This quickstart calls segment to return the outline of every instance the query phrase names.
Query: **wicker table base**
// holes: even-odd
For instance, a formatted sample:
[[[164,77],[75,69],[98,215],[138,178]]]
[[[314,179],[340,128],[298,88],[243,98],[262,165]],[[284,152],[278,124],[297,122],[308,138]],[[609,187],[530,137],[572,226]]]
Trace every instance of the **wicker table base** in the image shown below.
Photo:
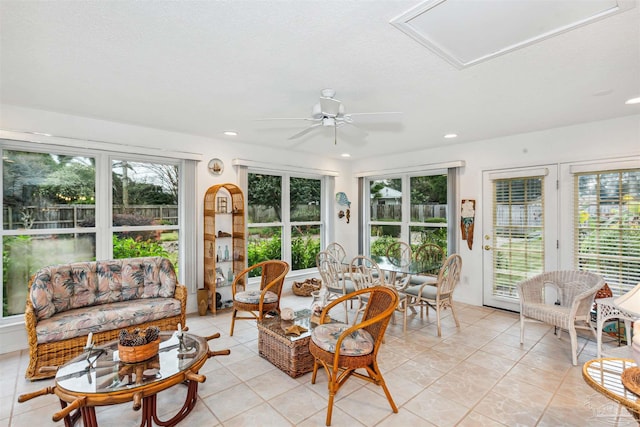
[[[264,319],[257,323],[258,331],[258,342],[259,354],[288,375],[295,378],[312,371],[313,367],[314,359],[309,350],[309,344],[312,326],[310,319],[310,310],[303,310],[295,313],[296,315],[294,321],[287,321],[281,320],[278,316]],[[300,336],[294,335],[287,335],[284,329],[295,324],[307,328],[307,332],[302,333]]]

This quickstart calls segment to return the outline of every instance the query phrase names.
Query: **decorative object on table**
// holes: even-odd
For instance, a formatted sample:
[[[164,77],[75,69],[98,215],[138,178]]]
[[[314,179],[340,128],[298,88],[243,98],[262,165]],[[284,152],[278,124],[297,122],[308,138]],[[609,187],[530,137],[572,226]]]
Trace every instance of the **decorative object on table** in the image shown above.
[[[348,199],[347,194],[343,192],[339,192],[337,193],[336,194],[336,202],[341,206],[345,206],[347,207],[346,212],[342,211],[341,209],[339,213],[338,212],[338,217],[341,219],[346,216],[346,222],[349,223],[350,221],[350,207],[351,203]]]
[[[219,213],[227,213],[228,211],[228,198],[225,196],[218,196],[216,199],[216,212]]]
[[[151,358],[158,354],[159,346],[159,328],[155,326],[151,326],[141,330],[139,327],[130,332],[124,329],[119,332],[119,337],[118,348],[120,361],[127,363],[137,363]]]
[[[303,333],[308,331],[308,329],[302,326],[294,324],[290,326],[285,329],[285,333],[299,336]]]
[[[321,279],[315,278],[308,278],[301,282],[294,281],[292,285],[292,290],[295,295],[300,296],[306,297],[311,296],[312,292],[320,290],[322,283]]]
[[[471,199],[463,199],[461,206],[461,223],[462,239],[467,241],[468,247],[471,251],[473,243],[474,222],[475,214],[475,200]]]
[[[293,309],[288,307],[284,308],[282,308],[280,314],[281,319],[287,321],[292,320],[295,318],[295,314]]]
[[[317,324],[323,309],[328,303],[329,293],[326,287],[322,286],[318,291],[314,291],[310,294],[313,298],[310,308],[311,310],[311,321]]]
[[[232,237],[231,233],[225,232],[224,233],[221,229],[220,231],[219,229],[217,237],[219,238]]]
[[[217,158],[213,158],[215,159],[211,159],[208,163],[208,168],[209,172],[213,175],[219,175],[223,173],[224,167],[223,161]]]
[[[627,293],[614,299],[614,304],[617,308],[638,318],[640,318],[640,283]],[[633,325],[633,332],[631,348],[632,350],[632,356],[638,366],[640,366],[640,321],[635,321]]]
[[[599,290],[597,291],[595,296],[594,299],[593,310],[597,310],[597,305],[595,301],[595,300],[603,298],[609,298],[613,296],[612,290],[610,288],[606,282],[603,287]]]

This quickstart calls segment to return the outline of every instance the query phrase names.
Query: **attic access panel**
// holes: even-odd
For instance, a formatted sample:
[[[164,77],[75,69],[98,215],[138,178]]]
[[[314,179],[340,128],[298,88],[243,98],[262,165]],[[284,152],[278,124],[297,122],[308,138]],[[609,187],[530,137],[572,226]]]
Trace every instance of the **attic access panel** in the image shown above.
[[[635,7],[633,0],[535,0],[503,1],[487,0],[480,1],[458,0],[429,0],[420,4],[390,21],[390,23],[458,68],[464,68],[551,37],[561,33]]]

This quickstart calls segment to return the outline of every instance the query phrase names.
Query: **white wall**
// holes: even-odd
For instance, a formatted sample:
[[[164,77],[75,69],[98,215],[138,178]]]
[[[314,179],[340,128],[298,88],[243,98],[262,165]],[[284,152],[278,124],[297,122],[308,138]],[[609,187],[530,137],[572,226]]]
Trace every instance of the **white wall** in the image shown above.
[[[354,162],[352,166],[354,174],[368,171],[390,169],[458,160],[465,160],[465,166],[461,170],[459,186],[459,195],[461,199],[475,199],[477,203],[473,249],[469,250],[465,242],[459,242],[459,251],[463,260],[463,265],[461,282],[456,290],[456,300],[476,305],[482,305],[482,279],[483,275],[482,252],[482,208],[479,204],[482,200],[482,172],[488,170],[592,160],[640,155],[640,114],[621,118],[493,139],[464,144],[454,144],[437,148]],[[459,217],[454,223],[459,224]]]

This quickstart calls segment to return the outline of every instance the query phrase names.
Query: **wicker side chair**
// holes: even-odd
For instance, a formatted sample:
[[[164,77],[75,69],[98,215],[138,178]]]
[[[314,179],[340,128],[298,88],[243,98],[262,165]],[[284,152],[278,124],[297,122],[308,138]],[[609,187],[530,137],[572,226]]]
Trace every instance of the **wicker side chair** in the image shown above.
[[[320,319],[320,323],[313,331],[309,345],[310,353],[315,357],[311,383],[315,384],[318,369],[321,365],[327,374],[329,395],[326,419],[326,426],[331,425],[332,411],[335,395],[351,376],[365,380],[381,386],[394,413],[399,412],[389,391],[377,363],[377,355],[388,323],[398,303],[398,295],[393,289],[383,286],[376,286],[355,291],[356,296],[368,298],[368,302],[361,322],[351,326],[346,324],[334,323],[325,323],[328,314],[335,305],[345,302],[350,296],[343,296],[333,301],[323,309]]]
[[[534,321],[546,323],[558,328],[568,330],[571,342],[572,361],[573,365],[577,365],[577,334],[576,329],[590,329],[596,338],[596,332],[590,322],[590,313],[596,292],[605,285],[604,279],[597,274],[585,271],[550,271],[538,275],[517,284],[520,301],[520,342],[524,343],[524,326],[526,321]]]
[[[384,276],[377,263],[365,256],[360,255],[353,258],[350,264],[349,274],[356,290],[364,289],[384,285]],[[365,294],[358,296],[358,306],[355,313],[353,324],[357,323],[360,314],[364,313],[368,299],[368,294]]]
[[[325,251],[332,255],[335,259],[341,263],[345,263],[346,261],[346,252],[343,246],[336,242],[330,242],[325,249]]]
[[[330,300],[355,292],[355,287],[350,277],[347,277],[345,265],[334,257],[327,251],[320,251],[316,257],[316,264],[322,279],[322,286],[326,286]],[[348,322],[348,307],[346,301],[344,305],[345,313],[345,322]]]
[[[250,319],[262,320],[264,314],[274,311],[279,313],[280,309],[280,299],[285,277],[289,270],[289,264],[283,261],[277,260],[268,260],[256,264],[245,269],[236,276],[232,284],[232,289],[233,311],[230,332],[230,336],[233,336],[234,328],[236,319]],[[255,289],[248,289],[247,285],[250,272],[261,269],[261,275],[259,288]],[[248,312],[250,315],[242,316],[237,316],[238,311]]]
[[[429,307],[436,311],[437,321],[437,329],[438,337],[442,337],[441,326],[441,311],[447,308],[451,309],[456,326],[460,326],[455,312],[453,300],[453,293],[460,279],[462,260],[460,254],[452,254],[446,260],[440,269],[435,286],[429,283],[425,283],[408,287],[402,291],[408,299],[407,306],[412,307],[419,306],[421,318],[423,315],[423,308],[426,308],[427,312]]]

